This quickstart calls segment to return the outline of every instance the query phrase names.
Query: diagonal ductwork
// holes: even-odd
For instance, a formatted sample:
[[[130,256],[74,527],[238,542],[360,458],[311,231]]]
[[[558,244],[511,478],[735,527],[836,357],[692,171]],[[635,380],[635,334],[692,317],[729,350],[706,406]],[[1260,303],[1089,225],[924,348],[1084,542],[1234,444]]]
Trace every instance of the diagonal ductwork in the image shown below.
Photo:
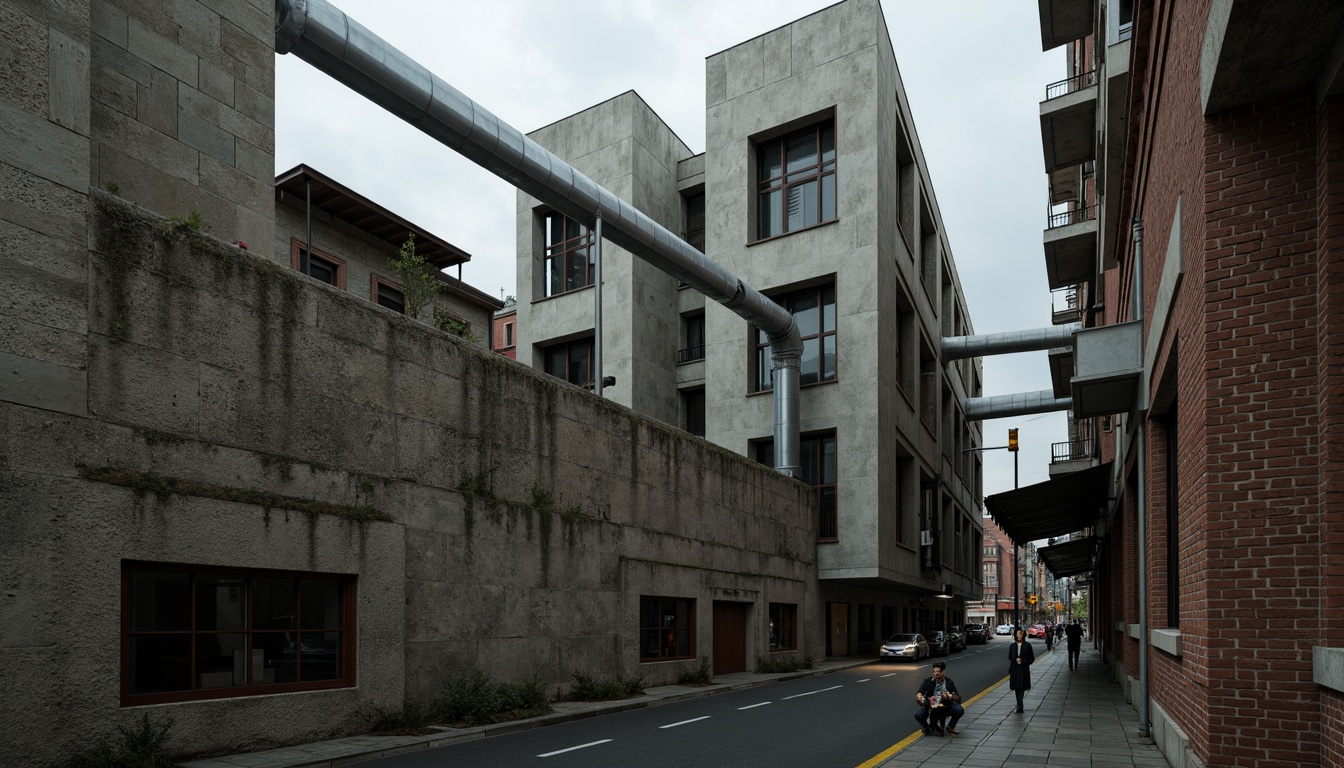
[[[1019,393],[987,397],[969,398],[966,402],[966,420],[976,421],[1065,410],[1070,409],[1072,402],[1071,398],[1057,398],[1052,390],[1043,390],[1035,392]]]
[[[1082,327],[1079,323],[1058,326],[975,336],[944,337],[941,342],[942,359],[946,361],[989,355],[1045,350],[1063,347],[1072,347],[1074,343],[1073,336]]]
[[[590,222],[601,215],[605,238],[720,303],[763,330],[771,341],[775,407],[775,465],[782,474],[799,475],[799,362],[803,348],[791,314],[647,216],[489,112],[324,0],[276,0],[276,52],[293,54],[530,195],[577,221]]]

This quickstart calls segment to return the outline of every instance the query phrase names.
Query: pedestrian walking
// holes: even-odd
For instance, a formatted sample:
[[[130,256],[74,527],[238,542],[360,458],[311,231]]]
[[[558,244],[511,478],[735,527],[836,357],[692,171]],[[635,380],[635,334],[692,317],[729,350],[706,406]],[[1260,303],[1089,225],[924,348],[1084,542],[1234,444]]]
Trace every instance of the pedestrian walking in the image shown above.
[[[1074,619],[1070,625],[1065,630],[1067,641],[1068,660],[1070,669],[1076,670],[1078,668],[1083,630],[1077,619]]]
[[[1043,634],[1047,648],[1047,652],[1051,652],[1053,650],[1054,638],[1054,627],[1047,623],[1045,626],[1045,630]]]
[[[1023,697],[1025,692],[1031,688],[1031,672],[1030,667],[1034,660],[1034,651],[1031,645],[1027,640],[1025,630],[1018,628],[1014,634],[1014,642],[1009,646],[1010,676],[1010,689],[1015,692],[1017,705],[1016,713],[1023,713]]]

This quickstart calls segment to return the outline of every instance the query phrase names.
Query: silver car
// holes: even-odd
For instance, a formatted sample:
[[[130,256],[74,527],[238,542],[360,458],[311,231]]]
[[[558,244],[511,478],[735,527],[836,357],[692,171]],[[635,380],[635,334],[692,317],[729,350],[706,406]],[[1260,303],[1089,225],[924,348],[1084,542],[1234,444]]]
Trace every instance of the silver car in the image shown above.
[[[892,635],[880,648],[879,655],[882,660],[893,659],[909,659],[916,662],[930,655],[929,646],[924,636],[916,633]]]

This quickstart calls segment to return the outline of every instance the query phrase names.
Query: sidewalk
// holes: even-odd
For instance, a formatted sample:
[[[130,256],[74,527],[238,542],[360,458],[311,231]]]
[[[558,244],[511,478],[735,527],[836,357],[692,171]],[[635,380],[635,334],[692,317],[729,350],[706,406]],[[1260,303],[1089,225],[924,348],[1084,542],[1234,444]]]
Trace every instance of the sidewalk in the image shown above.
[[[555,712],[546,716],[486,726],[467,728],[433,727],[436,733],[420,736],[391,736],[363,735],[258,752],[216,757],[177,763],[182,768],[323,768],[347,765],[370,759],[426,749],[458,742],[617,712],[759,686],[776,681],[814,676],[871,663],[872,657],[827,659],[809,671],[775,674],[739,673],[715,676],[715,685],[703,687],[672,685],[647,688],[644,696],[613,702],[557,702],[552,705]]]
[[[1121,767],[1168,768],[1168,763],[1149,738],[1138,736],[1138,715],[1133,707],[1125,702],[1121,687],[1112,680],[1097,653],[1085,644],[1077,671],[1068,668],[1066,650],[1060,646],[1048,654],[1038,643],[1039,655],[1032,668],[1033,688],[1026,694],[1023,714],[1015,714],[1016,700],[1006,681],[967,704],[967,713],[958,724],[959,736],[935,737],[911,736],[865,765],[887,768],[925,766],[929,768],[991,768],[1033,766]],[[912,705],[909,726],[917,730]]]

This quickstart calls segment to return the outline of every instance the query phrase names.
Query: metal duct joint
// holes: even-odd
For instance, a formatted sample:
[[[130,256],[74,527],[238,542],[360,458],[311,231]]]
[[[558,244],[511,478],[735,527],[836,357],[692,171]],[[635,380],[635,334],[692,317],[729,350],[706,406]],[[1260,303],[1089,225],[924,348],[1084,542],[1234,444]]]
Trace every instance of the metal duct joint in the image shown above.
[[[774,442],[777,470],[796,477],[800,468],[797,394],[802,341],[791,314],[647,216],[488,111],[324,0],[276,0],[276,52],[293,54],[567,217],[586,223],[601,215],[606,229],[606,239],[714,299],[766,332],[772,347],[776,425]]]

